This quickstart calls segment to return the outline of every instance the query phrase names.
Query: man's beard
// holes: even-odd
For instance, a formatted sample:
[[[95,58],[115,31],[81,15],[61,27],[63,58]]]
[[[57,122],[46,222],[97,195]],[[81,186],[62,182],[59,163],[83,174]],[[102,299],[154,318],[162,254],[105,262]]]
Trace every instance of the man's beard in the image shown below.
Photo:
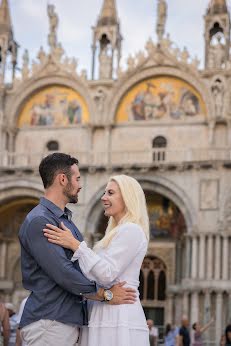
[[[78,203],[78,196],[77,192],[75,195],[72,194],[73,188],[71,183],[69,181],[68,184],[65,189],[64,187],[63,193],[68,200],[68,204],[69,203],[75,204]]]

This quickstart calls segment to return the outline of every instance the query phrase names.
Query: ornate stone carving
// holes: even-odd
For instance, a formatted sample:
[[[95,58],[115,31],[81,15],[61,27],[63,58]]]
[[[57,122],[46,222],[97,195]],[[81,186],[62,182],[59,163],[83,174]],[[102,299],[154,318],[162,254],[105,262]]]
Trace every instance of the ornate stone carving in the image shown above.
[[[231,230],[231,198],[229,195],[226,200],[224,214],[224,227],[226,231]]]
[[[95,102],[99,113],[102,114],[104,112],[104,108],[106,96],[105,92],[101,89],[98,89],[94,97]]]
[[[215,117],[219,118],[222,117],[223,113],[224,101],[224,87],[222,82],[220,79],[216,79],[211,88],[212,93],[213,97],[214,105],[214,111]]]
[[[183,51],[181,53],[180,58],[181,56],[181,61],[186,64],[188,63],[188,60],[190,56],[188,51],[186,47],[184,47]]]
[[[218,208],[218,200],[219,186],[219,182],[218,180],[214,180],[210,179],[212,180],[202,180],[200,183],[200,208],[203,210],[214,210]]]
[[[102,50],[99,56],[99,62],[100,66],[99,71],[99,75],[100,79],[111,79],[112,77],[112,59],[110,55],[108,55],[107,48],[106,46],[105,49]]]

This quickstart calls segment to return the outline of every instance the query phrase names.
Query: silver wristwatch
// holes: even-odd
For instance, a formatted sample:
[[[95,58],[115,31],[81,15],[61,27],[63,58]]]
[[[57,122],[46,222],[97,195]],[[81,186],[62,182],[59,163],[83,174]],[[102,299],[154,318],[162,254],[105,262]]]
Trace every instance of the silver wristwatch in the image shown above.
[[[104,301],[108,302],[112,300],[113,298],[113,292],[111,290],[107,289],[108,290],[104,290]]]

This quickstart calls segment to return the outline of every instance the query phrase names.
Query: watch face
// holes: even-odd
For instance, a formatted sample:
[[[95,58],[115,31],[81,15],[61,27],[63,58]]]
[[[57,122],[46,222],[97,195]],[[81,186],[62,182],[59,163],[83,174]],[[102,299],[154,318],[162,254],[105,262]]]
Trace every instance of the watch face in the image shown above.
[[[105,300],[109,301],[112,300],[113,296],[113,293],[109,290],[105,290],[104,294]]]

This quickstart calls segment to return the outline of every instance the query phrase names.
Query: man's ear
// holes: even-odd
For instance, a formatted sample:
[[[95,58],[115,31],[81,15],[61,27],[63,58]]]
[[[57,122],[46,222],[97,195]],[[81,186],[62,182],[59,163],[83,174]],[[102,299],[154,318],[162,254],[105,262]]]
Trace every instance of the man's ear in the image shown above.
[[[59,173],[57,177],[59,182],[59,183],[61,186],[65,186],[67,183],[67,178],[65,174],[64,173],[60,173],[60,175]]]

